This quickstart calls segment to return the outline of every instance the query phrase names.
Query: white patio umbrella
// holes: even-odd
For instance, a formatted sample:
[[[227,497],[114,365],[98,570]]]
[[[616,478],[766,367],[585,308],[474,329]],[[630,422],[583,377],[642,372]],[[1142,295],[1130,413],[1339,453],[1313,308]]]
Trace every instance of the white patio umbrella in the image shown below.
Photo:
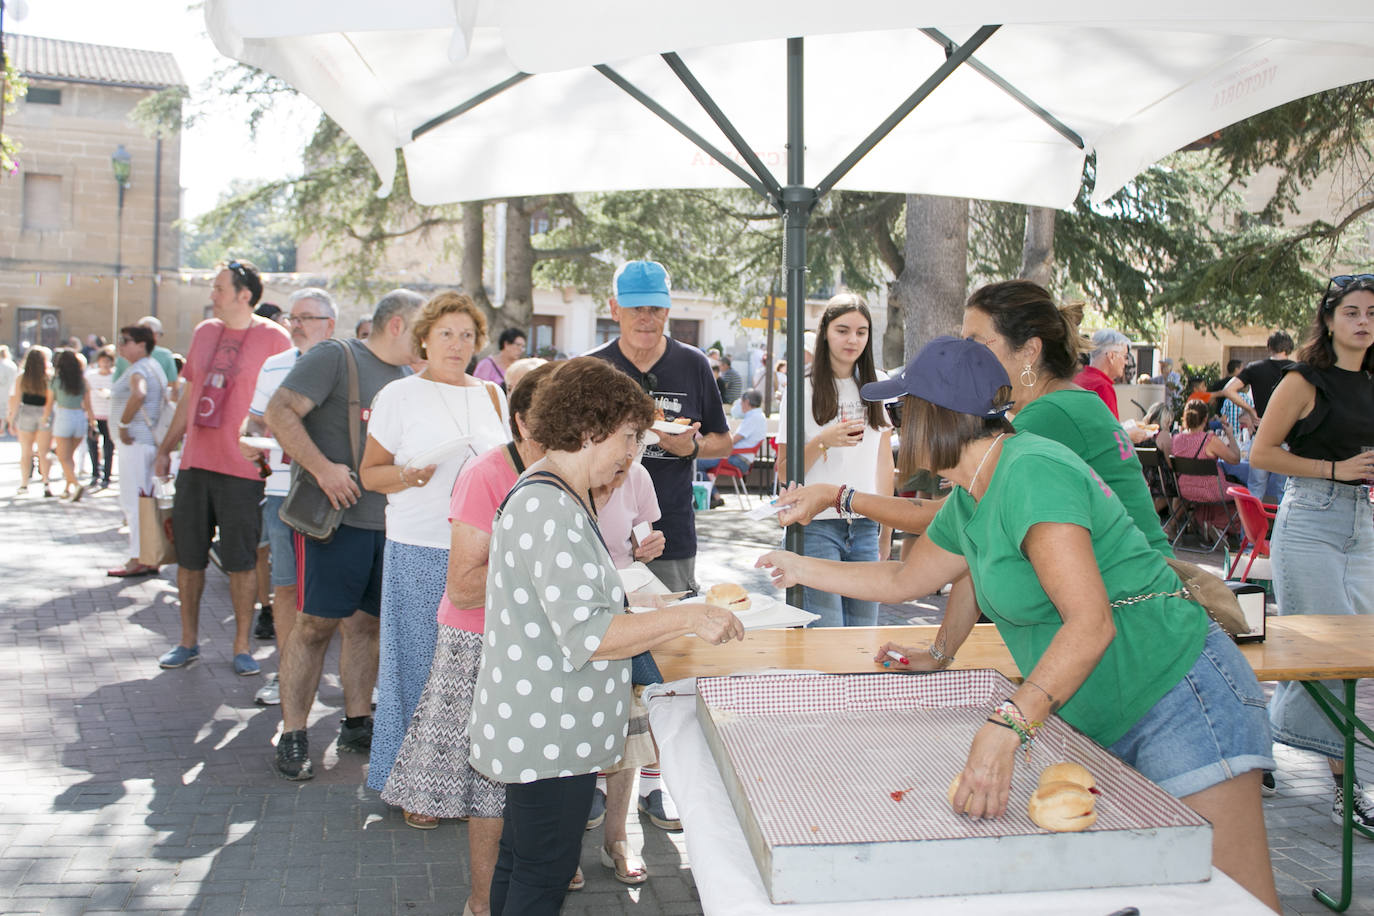
[[[807,214],[830,187],[985,198],[1059,207],[1073,203],[1087,153],[1096,154],[1095,200],[1104,200],[1159,157],[1232,122],[1323,89],[1374,78],[1374,5],[1365,0],[1154,0],[1035,0],[695,0],[691,3],[615,0],[404,0],[387,4],[350,0],[207,0],[206,15],[212,37],[222,53],[279,76],[318,103],[367,153],[388,193],[401,149],[414,199],[427,204],[555,192],[748,184],[771,201],[785,219],[789,365],[800,365]],[[788,436],[800,442],[801,404],[791,403]],[[801,480],[800,449],[789,451],[788,477]]]

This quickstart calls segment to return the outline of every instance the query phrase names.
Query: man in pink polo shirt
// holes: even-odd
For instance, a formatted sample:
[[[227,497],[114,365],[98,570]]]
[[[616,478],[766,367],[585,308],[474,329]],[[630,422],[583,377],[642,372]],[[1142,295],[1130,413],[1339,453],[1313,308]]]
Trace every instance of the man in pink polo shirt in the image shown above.
[[[198,621],[210,545],[218,527],[220,563],[229,577],[236,627],[233,649],[235,673],[246,676],[261,673],[251,654],[250,633],[256,590],[256,554],[261,522],[259,506],[265,485],[257,467],[239,453],[238,436],[253,394],[255,381],[265,359],[291,347],[289,334],[278,323],[255,316],[253,310],[263,291],[258,269],[248,261],[231,260],[217,273],[210,295],[214,315],[196,327],[182,374],[185,387],[165,439],[159,447],[153,471],[159,478],[169,476],[171,452],[183,445],[172,519],[178,562],[178,585],[182,625],[181,641],[158,659],[162,668],[180,668],[199,658]]]

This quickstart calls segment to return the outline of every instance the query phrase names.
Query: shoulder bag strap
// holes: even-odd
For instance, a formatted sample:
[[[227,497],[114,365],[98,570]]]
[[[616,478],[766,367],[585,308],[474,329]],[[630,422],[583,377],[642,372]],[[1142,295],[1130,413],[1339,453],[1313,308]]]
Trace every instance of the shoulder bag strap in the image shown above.
[[[496,385],[487,381],[483,381],[484,385],[495,412],[499,421],[501,413],[499,398]]]
[[[359,374],[355,356],[348,342],[338,341],[344,352],[348,375],[348,399],[350,448],[353,459],[353,470],[357,470],[361,463],[361,416],[359,386]]]

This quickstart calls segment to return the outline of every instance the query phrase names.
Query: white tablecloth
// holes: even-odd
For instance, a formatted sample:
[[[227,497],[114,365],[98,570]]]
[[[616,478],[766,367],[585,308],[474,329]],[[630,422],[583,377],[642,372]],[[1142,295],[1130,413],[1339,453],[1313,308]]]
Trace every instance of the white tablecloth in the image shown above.
[[[774,905],[770,901],[696,717],[694,681],[689,679],[655,689],[677,692],[677,696],[655,696],[648,701],[652,729],[659,746],[662,772],[682,818],[691,866],[705,914],[736,916],[767,914],[774,916],[908,916],[917,902],[922,916],[966,916],[1016,913],[1020,916],[1104,916],[1134,905],[1144,914],[1199,912],[1215,916],[1247,915],[1272,916],[1272,912],[1229,878],[1214,869],[1211,881],[1195,884],[1130,887],[1069,891],[892,900],[866,900],[844,903]]]

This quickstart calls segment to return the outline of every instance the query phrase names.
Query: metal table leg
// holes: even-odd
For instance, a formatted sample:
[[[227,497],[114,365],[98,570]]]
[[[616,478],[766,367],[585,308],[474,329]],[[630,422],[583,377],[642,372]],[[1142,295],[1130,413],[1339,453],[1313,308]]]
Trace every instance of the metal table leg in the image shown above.
[[[1344,746],[1342,841],[1342,868],[1341,891],[1339,902],[1320,889],[1313,889],[1313,897],[1336,912],[1345,912],[1352,900],[1353,833],[1355,829],[1374,840],[1374,835],[1364,828],[1355,826],[1353,820],[1353,792],[1355,759],[1354,754],[1357,729],[1374,741],[1374,733],[1358,716],[1355,709],[1356,679],[1343,680],[1345,700],[1342,704],[1323,683],[1316,681],[1300,682],[1312,698],[1342,735]]]

